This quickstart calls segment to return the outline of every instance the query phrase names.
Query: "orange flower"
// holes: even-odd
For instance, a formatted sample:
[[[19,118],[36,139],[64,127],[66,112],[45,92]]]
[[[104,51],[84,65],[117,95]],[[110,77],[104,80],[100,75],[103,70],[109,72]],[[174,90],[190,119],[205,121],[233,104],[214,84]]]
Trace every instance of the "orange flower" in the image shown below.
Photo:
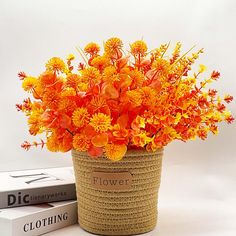
[[[62,152],[66,152],[70,150],[71,150],[72,146],[72,138],[71,134],[62,129],[56,129],[58,130],[53,130],[52,134],[48,137],[47,136],[47,140],[46,145],[49,150],[53,152],[58,152],[58,151]]]
[[[31,135],[36,135],[40,133],[42,133],[43,130],[41,120],[42,110],[36,109],[38,110],[36,110],[30,114],[29,118],[28,119],[29,131]]]
[[[195,139],[197,136],[203,140],[207,138],[208,132],[218,134],[218,123],[223,122],[230,124],[235,119],[227,109],[227,104],[233,100],[232,95],[225,95],[222,99],[218,94],[218,90],[206,88],[211,82],[217,81],[220,76],[219,71],[213,71],[209,78],[199,78],[206,69],[201,63],[199,69],[196,73],[190,71],[204,49],[189,54],[193,48],[186,52],[181,54],[181,44],[177,43],[171,55],[167,54],[170,44],[164,44],[149,51],[146,43],[142,40],[136,41],[130,45],[130,50],[123,56],[123,44],[121,39],[114,37],[107,40],[104,44],[104,52],[100,54],[100,46],[92,42],[85,46],[84,50],[78,50],[83,60],[78,66],[71,65],[75,55],[70,54],[65,61],[57,57],[51,58],[46,64],[46,71],[37,77],[32,77],[22,72],[18,74],[24,90],[31,93],[31,97],[24,100],[23,104],[16,104],[17,111],[23,111],[28,119],[29,131],[31,135],[46,133],[47,142],[26,142],[21,146],[27,150],[34,146],[46,146],[51,151],[58,151],[65,152],[73,149],[86,152],[91,156],[95,158],[102,156],[104,152],[108,159],[115,161],[122,159],[126,152],[127,148],[144,148],[148,151],[154,151],[165,146],[172,141],[177,140],[187,141]]]
[[[97,113],[99,112],[107,114],[110,114],[110,111],[105,98],[100,96],[94,96],[91,101],[89,105],[88,104],[88,109],[93,113]]]
[[[129,72],[129,76],[130,76],[133,82],[134,86],[139,88],[140,86],[141,88],[145,79],[145,77],[143,73],[137,70],[133,70]]]
[[[121,160],[124,156],[127,150],[127,146],[123,144],[124,145],[108,144],[105,147],[105,154],[107,157],[107,158],[112,160],[113,161],[117,161]]]
[[[89,139],[88,139],[86,135],[82,134],[79,134],[79,133],[73,136],[73,148],[74,146],[75,150],[80,151],[86,151],[88,150],[91,143]]]
[[[136,56],[137,55],[145,56],[145,54],[147,51],[147,47],[146,43],[142,40],[137,40],[139,41],[136,41],[130,45],[131,51],[132,54]]]
[[[46,64],[46,68],[48,71],[59,72],[65,72],[66,70],[66,66],[63,60],[57,57],[54,57],[50,59]]]
[[[84,49],[85,53],[90,54],[90,56],[93,56],[99,53],[100,49],[100,46],[97,44],[93,42],[92,42],[88,44],[87,44]]]
[[[65,85],[69,87],[74,88],[76,90],[80,82],[80,76],[76,74],[69,74],[66,79],[66,81]]]
[[[90,120],[90,123],[89,124],[98,132],[104,132],[108,130],[110,128],[111,124],[111,119],[108,115],[101,113],[97,113],[95,114],[94,114]]]
[[[47,137],[47,140],[46,145],[48,150],[52,152],[58,152],[59,150],[59,148],[58,139],[56,135],[52,134],[51,136]]]
[[[76,102],[72,100],[65,98],[61,97],[63,98],[60,98],[58,105],[58,110],[66,113],[70,113],[74,112],[77,106],[76,107]]]
[[[145,86],[147,87],[142,87],[141,90],[142,101],[143,105],[152,107],[153,106],[155,105],[156,101],[157,95],[156,91],[152,88]]]
[[[83,108],[77,108],[73,113],[72,118],[73,124],[77,127],[81,127],[89,123],[89,120],[90,116],[86,108],[82,107]]]
[[[33,91],[36,87],[38,82],[37,78],[31,77],[26,77],[23,81],[22,86],[25,91],[29,92],[33,92]]]
[[[94,57],[91,61],[91,65],[95,67],[96,68],[101,71],[105,68],[110,65],[110,61],[108,57],[104,56],[98,56]]]
[[[60,98],[59,94],[55,93],[55,91],[46,91],[43,95],[43,99],[44,103],[48,108],[55,109],[57,108],[60,100]]]
[[[114,83],[115,81],[119,81],[119,76],[117,72],[115,67],[113,66],[109,66],[105,68],[103,72],[103,76],[102,78],[104,82],[110,83]]]
[[[82,73],[81,81],[86,83],[90,81],[94,84],[100,82],[101,77],[98,69],[97,69],[93,67],[89,67],[81,71]]]
[[[122,39],[120,39],[116,37],[112,38],[111,38],[106,41],[104,47],[105,52],[110,55],[117,52],[117,51],[121,49],[123,44],[121,40]]]
[[[75,89],[74,89],[70,87],[71,88],[67,88],[62,91],[61,94],[62,97],[72,97],[76,96],[76,92]]]
[[[170,63],[164,59],[160,58],[159,58],[155,60],[152,65],[152,68],[155,69],[155,70],[158,74],[166,76],[167,75],[169,71],[168,72],[170,64]]]

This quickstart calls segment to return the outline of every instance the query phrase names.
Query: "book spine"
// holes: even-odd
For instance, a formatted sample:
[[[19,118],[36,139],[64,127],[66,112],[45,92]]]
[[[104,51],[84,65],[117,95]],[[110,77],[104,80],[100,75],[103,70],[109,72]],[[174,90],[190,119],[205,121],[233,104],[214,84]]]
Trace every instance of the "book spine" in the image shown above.
[[[36,188],[21,190],[16,190],[8,192],[0,192],[0,209],[4,208],[8,208],[28,205],[44,203],[59,201],[70,200],[75,200],[76,198],[75,184],[67,184],[63,185],[51,186],[46,187]]]
[[[48,210],[28,215],[29,216],[22,217],[15,220],[14,221],[12,225],[12,234],[10,235],[5,235],[8,236],[34,236],[44,234],[64,227],[77,223],[77,203],[76,201],[69,204],[57,207],[53,207],[48,209]]]

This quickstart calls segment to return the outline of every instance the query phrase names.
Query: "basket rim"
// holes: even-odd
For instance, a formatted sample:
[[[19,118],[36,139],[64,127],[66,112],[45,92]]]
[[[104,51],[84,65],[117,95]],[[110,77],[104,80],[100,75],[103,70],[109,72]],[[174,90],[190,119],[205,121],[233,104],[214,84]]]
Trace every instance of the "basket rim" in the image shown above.
[[[128,149],[124,157],[125,159],[125,156],[138,156],[143,155],[141,156],[146,155],[144,156],[153,155],[162,155],[164,151],[164,147],[160,148],[153,152],[149,152],[145,149]],[[78,151],[74,149],[71,149],[72,156],[74,152],[75,153],[78,155],[88,156],[87,152]],[[105,157],[106,159],[106,157],[104,154],[100,157]]]

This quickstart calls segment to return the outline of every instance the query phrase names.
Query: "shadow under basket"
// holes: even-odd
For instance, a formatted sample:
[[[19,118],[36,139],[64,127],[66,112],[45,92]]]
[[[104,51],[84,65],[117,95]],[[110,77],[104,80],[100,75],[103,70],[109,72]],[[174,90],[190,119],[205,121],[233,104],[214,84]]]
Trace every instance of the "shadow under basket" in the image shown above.
[[[154,153],[141,150],[129,150],[121,161],[114,162],[104,157],[94,159],[90,157],[84,152],[80,152],[72,150],[73,163],[76,181],[76,186],[78,205],[78,222],[83,229],[91,233],[101,235],[131,235],[145,233],[154,229],[157,223],[157,210],[158,192],[160,184],[163,149],[160,149]]]

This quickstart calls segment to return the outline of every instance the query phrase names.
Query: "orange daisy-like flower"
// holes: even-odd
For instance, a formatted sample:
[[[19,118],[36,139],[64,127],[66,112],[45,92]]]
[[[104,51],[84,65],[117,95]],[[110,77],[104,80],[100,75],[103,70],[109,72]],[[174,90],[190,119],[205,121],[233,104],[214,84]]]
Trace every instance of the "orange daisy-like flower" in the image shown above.
[[[66,97],[75,96],[76,94],[76,92],[74,88],[69,87],[65,89],[64,89],[61,94],[62,97]]]
[[[80,84],[79,82],[78,89],[78,90],[82,92],[86,92],[88,89],[88,85],[89,87],[88,83],[81,82]]]
[[[46,91],[43,95],[43,100],[45,105],[49,108],[51,108],[55,109],[58,105],[60,100],[60,98],[59,94],[55,93],[55,91]]]
[[[146,53],[148,48],[147,47],[146,43],[142,40],[137,40],[139,41],[136,41],[130,45],[131,51],[132,54],[136,56],[137,55],[145,56]]]
[[[91,61],[91,65],[95,67],[100,70],[102,70],[106,67],[110,65],[110,61],[108,57],[104,56],[97,56]]]
[[[39,110],[32,112],[28,119],[29,131],[31,135],[37,135],[38,133],[42,133],[43,130],[42,127],[41,119],[42,111]]]
[[[85,134],[79,134],[79,133],[73,136],[73,148],[74,146],[75,150],[80,151],[87,151],[89,148],[91,143],[90,141]]]
[[[104,97],[96,96],[94,97],[93,97],[89,105],[89,109],[93,112],[96,113],[94,112],[108,111],[104,113],[108,113],[107,112],[109,113],[109,108]]]
[[[104,132],[108,130],[111,126],[111,120],[110,116],[107,115],[102,113],[98,113],[94,114],[90,120],[90,125],[96,130],[94,131],[100,132]]]
[[[72,118],[73,124],[77,127],[81,127],[87,124],[88,124],[90,115],[87,110],[86,108],[82,107],[77,109],[73,112]]]
[[[153,62],[152,67],[152,68],[160,74],[162,75],[166,75],[168,72],[168,71],[170,64],[168,61],[161,58],[158,58]]]
[[[100,73],[98,69],[94,67],[89,67],[81,71],[82,74],[81,81],[82,82],[86,83],[90,81],[94,83],[100,82],[101,77]]]
[[[57,57],[54,57],[50,59],[46,64],[46,68],[48,71],[59,72],[65,72],[66,70],[66,66],[63,60]]]
[[[28,92],[32,92],[35,88],[36,87],[38,82],[37,78],[33,77],[27,77],[23,80],[22,87],[23,89]]]
[[[46,145],[49,150],[53,152],[58,152],[58,151],[62,152],[66,152],[70,150],[71,150],[72,146],[72,136],[67,131],[66,134],[64,130],[53,130],[52,134],[48,137],[47,136],[47,140]]]
[[[129,75],[131,78],[133,82],[133,83],[136,87],[140,87],[142,86],[145,79],[144,74],[141,72],[137,70],[133,70],[131,71],[130,71]]]
[[[117,72],[115,67],[113,66],[109,66],[105,68],[103,72],[103,76],[102,78],[104,82],[112,83],[116,81],[119,81],[119,76]]]
[[[108,39],[105,43],[104,48],[105,52],[109,55],[116,53],[117,53],[117,51],[122,49],[123,43],[124,42],[120,41],[122,40],[116,37],[115,37]]]
[[[47,137],[47,140],[46,145],[49,150],[53,152],[55,152],[62,151],[62,152],[66,151],[65,149],[70,147],[71,149],[72,140],[71,136],[67,131],[65,134],[65,131],[60,129],[52,129],[51,132],[50,136]],[[65,144],[65,141],[69,141],[68,144]],[[68,149],[67,150],[68,152]]]
[[[70,113],[74,111],[76,108],[76,102],[67,98],[61,98],[58,105],[58,109],[63,112],[70,112]]]
[[[143,87],[141,90],[142,101],[143,105],[147,106],[151,106],[155,105],[157,93],[156,92],[153,88],[147,87]]]
[[[66,86],[76,89],[78,86],[80,82],[80,76],[76,74],[71,74],[67,76],[66,81]]]
[[[85,53],[90,54],[90,56],[94,56],[94,55],[98,54],[99,50],[100,52],[100,46],[96,43],[92,42],[88,44],[87,44],[84,49]]]
[[[107,158],[113,161],[117,161],[121,160],[124,156],[127,150],[127,146],[123,144],[122,145],[112,144],[107,144],[105,147],[105,154]]]
[[[58,138],[57,137],[55,134],[50,135],[52,136],[47,137],[47,140],[46,145],[48,150],[52,152],[58,152],[59,150]]]

